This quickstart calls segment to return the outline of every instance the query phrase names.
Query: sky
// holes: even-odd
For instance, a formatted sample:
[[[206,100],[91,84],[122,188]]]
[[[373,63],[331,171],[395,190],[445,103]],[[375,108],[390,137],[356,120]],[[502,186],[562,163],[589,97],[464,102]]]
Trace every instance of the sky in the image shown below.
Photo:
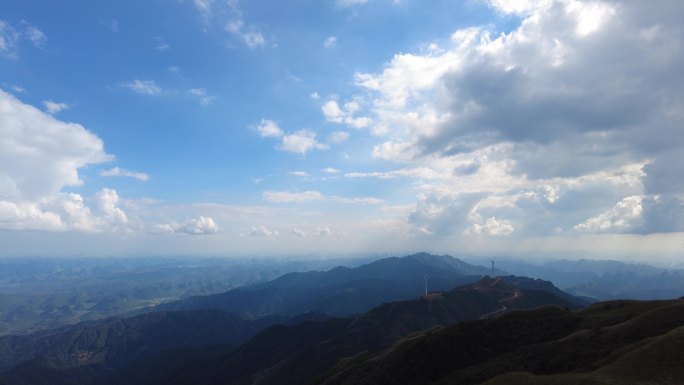
[[[84,0],[0,0],[0,256],[150,256],[161,255],[235,256],[428,251],[456,253],[616,255],[624,257],[679,258],[684,252],[684,1],[471,0],[165,0],[100,2]]]

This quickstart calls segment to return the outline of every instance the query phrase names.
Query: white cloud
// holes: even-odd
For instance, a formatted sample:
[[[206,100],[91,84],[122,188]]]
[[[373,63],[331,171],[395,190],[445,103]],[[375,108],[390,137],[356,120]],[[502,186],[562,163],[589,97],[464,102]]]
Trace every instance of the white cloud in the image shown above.
[[[306,155],[306,153],[315,149],[322,150],[329,148],[327,144],[321,143],[316,140],[316,133],[309,130],[301,130],[286,134],[278,125],[277,123],[271,120],[263,119],[255,128],[261,137],[272,138],[281,138],[281,142],[274,147],[278,150],[296,153],[302,155]]]
[[[416,167],[414,168],[409,168],[396,170],[385,172],[355,172],[345,173],[344,176],[350,178],[368,178],[389,179],[393,179],[403,177],[408,177],[431,180],[432,179],[439,179],[444,178],[444,175],[428,167]]]
[[[122,83],[122,86],[140,94],[151,95],[161,95],[163,92],[162,88],[158,86],[154,80],[140,80],[136,79],[129,82]]]
[[[331,122],[345,124],[351,127],[359,129],[369,127],[373,122],[371,118],[364,116],[356,116],[356,113],[361,110],[360,100],[353,100],[344,104],[342,108],[341,108],[336,100],[332,99],[322,105],[321,109],[326,119]]]
[[[548,7],[551,3],[547,1],[531,0],[488,0],[489,6],[504,14],[515,14],[523,16],[528,15],[541,8]]]
[[[684,2],[668,2],[655,9],[642,2],[490,0],[489,5],[499,12],[516,14],[522,21],[507,34],[493,33],[494,27],[475,27],[456,30],[447,44],[428,43],[422,52],[396,54],[379,73],[356,73],[356,83],[362,93],[353,100],[367,100],[353,113],[373,118],[369,127],[372,133],[389,137],[372,147],[374,157],[407,164],[403,169],[392,172],[346,173],[348,177],[396,178],[411,169],[433,170],[413,177],[423,179],[416,188],[427,193],[410,221],[417,234],[455,234],[470,229],[470,233],[492,234],[513,231],[518,236],[577,230],[601,232],[626,232],[683,231],[684,221],[674,220],[665,208],[678,212],[684,205],[684,185],[678,165],[684,164],[684,138],[680,134],[684,119],[684,88],[681,63],[684,58],[684,32],[678,20],[684,17]],[[481,217],[475,223],[465,214],[488,197],[509,199],[529,193],[529,198],[513,200],[505,207],[480,207]],[[329,121],[343,122],[346,109],[332,98],[321,109]],[[633,199],[614,204],[625,196],[644,197],[639,207]],[[436,212],[460,213],[456,215],[428,215]]]
[[[325,200],[336,203],[349,204],[372,205],[380,205],[385,203],[382,199],[371,197],[361,197],[351,198],[339,196],[333,196],[327,197],[317,191],[305,191],[301,192],[297,191],[266,191],[261,195],[266,201],[277,203],[300,203],[314,201],[320,201]]]
[[[12,199],[33,201],[58,194],[65,186],[75,186],[83,184],[78,175],[78,169],[90,164],[96,164],[111,161],[113,157],[105,153],[103,142],[95,135],[79,124],[62,122],[32,106],[23,103],[11,95],[0,90],[0,199]]]
[[[95,195],[95,197],[99,211],[103,214],[103,218],[108,222],[116,226],[121,225],[125,225],[128,221],[127,215],[117,206],[120,201],[120,199],[116,191],[108,188],[104,188]]]
[[[310,177],[310,174],[306,173],[308,172],[300,171],[293,171],[286,173],[289,175],[300,177]]]
[[[89,208],[81,195],[73,193],[58,193],[48,197],[42,198],[34,202],[13,202],[5,200],[0,200],[0,228],[16,230],[72,231],[89,232],[100,232],[127,229],[128,218],[125,212],[118,206],[120,200],[116,191],[112,189],[105,188],[95,194],[94,199],[96,209],[95,213]]]
[[[496,235],[508,235],[514,232],[514,227],[510,221],[497,219],[496,217],[491,217],[482,223],[473,223],[471,227],[468,229],[467,233],[475,234]],[[477,222],[482,222],[481,217]]]
[[[321,98],[319,94],[316,92],[314,92],[309,95],[311,99],[318,100]]]
[[[264,119],[263,118],[261,122],[256,128],[260,136],[265,137],[271,137],[275,138],[283,136],[283,130],[279,127],[277,123],[271,120]]]
[[[19,93],[26,93],[26,89],[17,85],[12,85],[9,87],[16,92]]]
[[[323,150],[328,148],[327,144],[323,144],[316,141],[316,135],[314,132],[307,130],[300,130],[290,134],[284,135],[280,144],[276,148],[283,151],[286,151],[304,155],[308,152],[315,149]]]
[[[168,234],[206,235],[215,234],[220,233],[220,228],[211,217],[202,216],[189,220],[180,224],[175,222],[163,224],[158,224],[152,227],[151,233]]]
[[[613,208],[594,217],[588,219],[584,222],[573,227],[577,230],[586,231],[595,231],[618,230],[618,231],[635,227],[641,219],[641,215],[643,210],[642,203],[644,197],[640,196],[631,196],[625,198],[616,204]]]
[[[5,21],[0,19],[0,53],[4,54],[11,58],[17,58],[18,56],[16,49],[17,43],[19,39],[20,35],[10,24]]]
[[[250,25],[246,26],[243,20],[231,20],[226,26],[226,30],[231,33],[237,36],[251,49],[253,49],[263,45],[267,42],[264,37],[261,33],[257,31],[255,27]]]
[[[51,100],[46,100],[42,102],[47,112],[51,114],[55,114],[67,109],[70,107],[68,104],[55,102]]]
[[[32,42],[33,45],[38,48],[43,48],[47,41],[47,37],[41,30],[36,27],[26,24],[25,33],[27,39]]]
[[[19,230],[77,231],[96,232],[125,229],[129,218],[119,206],[120,200],[116,190],[105,188],[94,195],[95,212],[88,207],[84,198],[79,194],[63,192],[64,188],[83,184],[78,174],[79,169],[86,166],[111,161],[113,157],[105,153],[102,140],[79,124],[62,122],[32,106],[23,103],[11,95],[0,90],[0,228]]]
[[[323,172],[330,174],[335,174],[340,172],[340,170],[332,167],[328,167],[322,170]]]
[[[329,198],[333,201],[333,202],[351,204],[374,205],[379,205],[385,203],[382,199],[370,197],[350,198],[338,196],[333,196]]]
[[[205,106],[210,104],[214,98],[213,96],[208,95],[208,94],[205,88],[192,88],[187,91],[187,93],[199,99],[201,105]]]
[[[126,170],[118,167],[111,168],[113,169],[105,170],[101,171],[100,175],[105,176],[128,177],[136,179],[141,181],[145,181],[149,180],[149,175],[145,173]]]
[[[165,41],[163,38],[159,37],[154,37],[157,43],[155,47],[155,50],[160,51],[162,52],[167,51],[171,48],[169,44],[165,42]]]
[[[192,219],[185,223],[181,227],[181,232],[188,234],[195,235],[199,235],[214,234],[219,232],[219,228],[218,226],[211,217],[200,216],[200,218]]]
[[[266,39],[256,26],[246,21],[243,13],[238,6],[238,1],[234,0],[221,1],[209,0],[194,0],[195,8],[200,12],[205,30],[214,27],[218,27],[242,41],[246,45],[251,49],[266,45]]]
[[[348,140],[349,136],[350,136],[348,132],[342,131],[334,131],[327,135],[326,141],[331,144],[339,144],[344,142]]]
[[[323,199],[323,195],[317,191],[305,191],[301,192],[293,191],[265,191],[262,195],[263,198],[268,201],[278,203],[285,203],[294,202],[299,203],[319,200]]]
[[[271,230],[266,227],[267,226],[262,225],[260,226],[252,226],[250,236],[255,237],[255,236],[260,237],[271,237],[279,235],[279,232],[276,230]]]
[[[0,54],[5,55],[12,59],[16,59],[19,57],[18,52],[18,48],[20,40],[28,40],[35,48],[44,48],[47,41],[47,36],[38,28],[23,20],[22,20],[18,29],[14,27],[4,20],[0,19]]]
[[[316,232],[318,237],[322,237],[334,235],[331,229],[327,226],[322,226],[324,227],[318,227]]]
[[[300,229],[296,228],[294,229],[293,230],[293,234],[299,237],[305,237],[307,236],[306,232]]]
[[[337,122],[341,122],[341,118],[343,113],[338,104],[336,100],[328,100],[321,108],[324,115],[328,120]]]
[[[195,6],[202,15],[203,17],[207,18],[211,16],[213,12],[213,8],[214,0],[193,0]]]
[[[326,38],[324,42],[323,43],[324,48],[334,48],[337,43],[337,37],[333,36],[329,36],[331,37]]]

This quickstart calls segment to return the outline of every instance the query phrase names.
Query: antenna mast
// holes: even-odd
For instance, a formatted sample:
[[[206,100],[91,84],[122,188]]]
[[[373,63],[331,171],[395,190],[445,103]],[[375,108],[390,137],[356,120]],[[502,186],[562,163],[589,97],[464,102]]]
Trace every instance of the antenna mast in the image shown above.
[[[425,294],[426,298],[428,294],[427,282],[427,279],[428,275],[426,274],[424,276],[425,290]]]

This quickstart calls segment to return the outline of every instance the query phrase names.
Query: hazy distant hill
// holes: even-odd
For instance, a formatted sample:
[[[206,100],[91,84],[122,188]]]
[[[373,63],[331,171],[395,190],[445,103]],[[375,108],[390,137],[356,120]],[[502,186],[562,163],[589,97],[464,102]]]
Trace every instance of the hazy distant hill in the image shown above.
[[[435,293],[414,300],[382,304],[357,319],[337,319],[321,322],[311,322],[290,326],[273,326],[260,333],[241,347],[221,357],[198,360],[167,377],[159,379],[158,384],[303,384],[310,383],[341,359],[365,351],[376,351],[387,347],[399,339],[412,333],[441,325],[449,325],[466,320],[493,317],[514,308],[526,308],[552,304],[572,308],[576,305],[547,291],[522,289],[499,278],[486,278],[476,283],[442,293]]]
[[[445,290],[480,279],[481,275],[491,273],[487,268],[468,264],[450,256],[439,256],[421,253],[400,258],[396,257],[387,258],[354,268],[339,267],[323,272],[290,273],[269,282],[235,289],[219,294],[194,297],[158,306],[159,310],[181,310],[210,308],[223,309],[253,317],[257,317],[272,314],[285,314],[292,315],[309,311],[320,311],[330,315],[343,316],[362,313],[381,303],[416,297],[424,293],[424,275],[428,274],[428,286],[430,290]]]
[[[589,308],[573,312],[557,307],[547,307],[534,310],[512,312],[495,319],[459,323],[453,326],[433,330],[405,339],[384,352],[362,354],[340,362],[321,383],[326,385],[353,384],[487,384],[682,384],[684,375],[684,300],[642,302],[634,301],[618,301],[594,304]]]
[[[288,259],[176,258],[149,257],[145,258],[56,258],[0,258],[0,335],[29,333],[35,331],[52,329],[63,325],[95,320],[126,314],[169,301],[192,296],[219,293],[238,287],[268,281],[289,272],[331,268],[343,263],[357,265],[364,261],[359,259]]]
[[[644,264],[628,263],[619,261],[582,259],[578,260],[555,260],[542,262],[537,264],[511,259],[502,258],[499,262],[501,266],[505,266],[507,271],[513,274],[544,279],[551,281],[556,285],[566,291],[577,296],[593,297],[598,300],[625,299],[669,299],[684,296],[684,270],[670,270]]]

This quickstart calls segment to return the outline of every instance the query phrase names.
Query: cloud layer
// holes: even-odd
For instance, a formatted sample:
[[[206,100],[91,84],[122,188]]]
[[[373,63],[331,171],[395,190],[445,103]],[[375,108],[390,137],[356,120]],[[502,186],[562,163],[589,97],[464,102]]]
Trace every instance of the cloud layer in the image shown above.
[[[684,185],[677,165],[684,164],[684,48],[684,29],[679,21],[684,15],[683,2],[665,2],[656,7],[637,1],[496,1],[489,2],[494,11],[521,17],[520,26],[507,33],[499,33],[486,26],[455,30],[448,42],[431,44],[421,53],[396,54],[381,73],[356,73],[356,83],[371,102],[372,131],[385,136],[372,152],[374,156],[408,166],[390,172],[350,173],[346,176],[389,178],[424,170],[415,177],[432,180],[425,183],[410,222],[418,232],[430,233],[549,235],[577,231],[651,233],[665,229],[656,223],[669,223],[668,231],[682,231],[681,222],[656,217],[665,213],[664,207],[684,215]],[[324,114],[328,120],[343,120],[346,112],[333,101],[324,106]]]

